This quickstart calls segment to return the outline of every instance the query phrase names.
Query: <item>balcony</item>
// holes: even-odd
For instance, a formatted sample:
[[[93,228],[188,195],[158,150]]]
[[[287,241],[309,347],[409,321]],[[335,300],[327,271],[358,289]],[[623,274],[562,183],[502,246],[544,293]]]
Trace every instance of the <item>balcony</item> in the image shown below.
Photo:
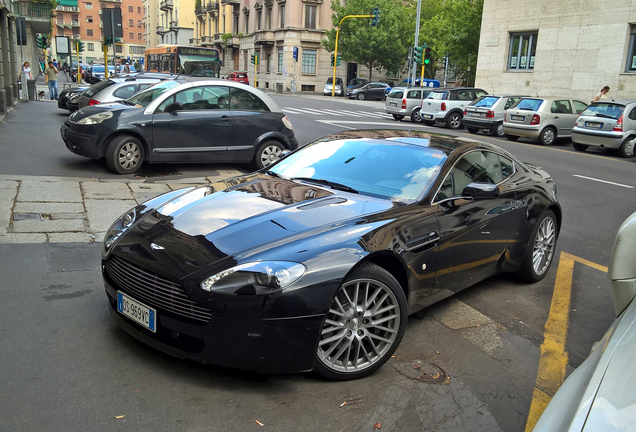
[[[173,0],[163,0],[162,2],[161,0],[160,7],[159,5],[160,10],[165,11],[173,9]]]
[[[231,5],[240,5],[240,1],[238,0],[221,0],[221,3],[224,5],[228,4]]]
[[[167,31],[165,27],[163,26],[157,26],[156,31],[156,32],[158,35],[162,35],[166,33]]]
[[[112,3],[120,3],[123,1],[121,0],[99,0],[101,4],[102,3],[104,2],[109,3],[109,2]]]
[[[209,44],[214,44],[215,42],[214,36],[208,35],[206,36],[202,36],[201,41],[202,44],[206,44],[211,45]]]
[[[169,23],[169,27],[170,31],[177,31],[178,29],[178,25],[177,21],[170,21]]]
[[[202,7],[198,7],[200,8],[195,8],[195,15],[199,17],[200,16],[205,16],[206,14],[206,12],[204,8]]]
[[[55,10],[61,12],[66,12],[79,13],[79,7],[73,6],[66,6],[58,5]]]
[[[266,30],[259,30],[255,32],[254,38],[254,42],[255,44],[266,45],[273,45],[275,41],[275,35],[274,31]]]
[[[14,3],[14,12],[17,17],[25,17],[27,22],[31,23],[32,30],[36,33],[50,33],[51,19],[51,7],[50,3],[36,3],[19,1],[21,2]]]
[[[77,20],[72,20],[71,22],[71,26],[74,27],[80,27],[80,22]]]
[[[197,38],[190,38],[189,40],[189,44],[195,46],[200,45],[200,43],[201,39]]]
[[[206,7],[205,6],[206,11],[211,13],[219,10],[219,3],[217,2],[213,3],[208,3]]]

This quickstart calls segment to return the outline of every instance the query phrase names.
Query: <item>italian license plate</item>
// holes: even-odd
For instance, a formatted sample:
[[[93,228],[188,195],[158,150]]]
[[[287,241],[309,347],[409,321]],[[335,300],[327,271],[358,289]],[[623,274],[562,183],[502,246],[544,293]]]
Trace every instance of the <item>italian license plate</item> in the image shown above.
[[[480,117],[481,115],[480,113],[474,112],[468,112],[468,115],[474,117]]]
[[[602,123],[594,122],[585,122],[585,127],[590,128],[601,129],[602,127]]]
[[[392,106],[397,106],[397,102],[390,102],[389,105]]]
[[[156,311],[153,309],[133,299],[122,292],[118,291],[117,294],[117,308],[118,312],[136,322],[145,328],[151,330],[152,332],[156,332]]]
[[[523,116],[519,116],[511,115],[511,120],[514,120],[523,121],[525,117]]]
[[[433,115],[422,115],[423,118],[428,119],[433,119]]]

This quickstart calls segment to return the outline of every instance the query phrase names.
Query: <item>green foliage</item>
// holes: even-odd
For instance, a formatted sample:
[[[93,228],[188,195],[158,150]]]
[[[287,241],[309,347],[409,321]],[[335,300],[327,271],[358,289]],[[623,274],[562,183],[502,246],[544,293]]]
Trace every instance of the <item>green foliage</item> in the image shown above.
[[[227,45],[228,41],[232,39],[233,35],[230,33],[223,33],[225,34],[221,34],[221,38],[226,45]]]
[[[202,3],[201,0],[195,0],[195,10],[201,8]]]

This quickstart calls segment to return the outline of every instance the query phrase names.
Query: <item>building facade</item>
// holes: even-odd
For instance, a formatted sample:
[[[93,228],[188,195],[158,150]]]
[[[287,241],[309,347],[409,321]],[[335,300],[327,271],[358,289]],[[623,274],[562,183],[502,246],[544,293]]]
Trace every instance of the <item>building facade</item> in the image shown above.
[[[636,6],[632,0],[615,0],[609,3],[597,2],[589,0],[565,0],[558,2],[543,0],[509,2],[501,0],[485,0],[482,21],[476,76],[476,86],[497,94],[521,94],[547,96],[569,96],[590,102],[604,85],[611,86],[610,95],[615,98],[636,98]]]
[[[16,23],[13,3],[9,0],[0,0],[0,115],[5,115],[9,109],[13,107],[18,97],[18,92],[17,81],[21,63],[18,63],[17,53],[16,28]]]
[[[181,45],[189,45],[194,34],[195,18],[195,0],[161,0],[158,9],[156,33],[159,37],[158,44]]]

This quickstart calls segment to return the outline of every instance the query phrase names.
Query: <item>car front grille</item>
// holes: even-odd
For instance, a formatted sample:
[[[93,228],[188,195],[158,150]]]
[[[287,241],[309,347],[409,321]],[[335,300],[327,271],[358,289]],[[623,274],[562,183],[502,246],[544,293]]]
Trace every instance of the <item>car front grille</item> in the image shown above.
[[[179,285],[116,256],[111,256],[106,262],[106,272],[111,279],[121,290],[149,306],[167,311],[188,318],[206,323],[210,321],[212,315],[210,310],[197,304],[188,298]]]

